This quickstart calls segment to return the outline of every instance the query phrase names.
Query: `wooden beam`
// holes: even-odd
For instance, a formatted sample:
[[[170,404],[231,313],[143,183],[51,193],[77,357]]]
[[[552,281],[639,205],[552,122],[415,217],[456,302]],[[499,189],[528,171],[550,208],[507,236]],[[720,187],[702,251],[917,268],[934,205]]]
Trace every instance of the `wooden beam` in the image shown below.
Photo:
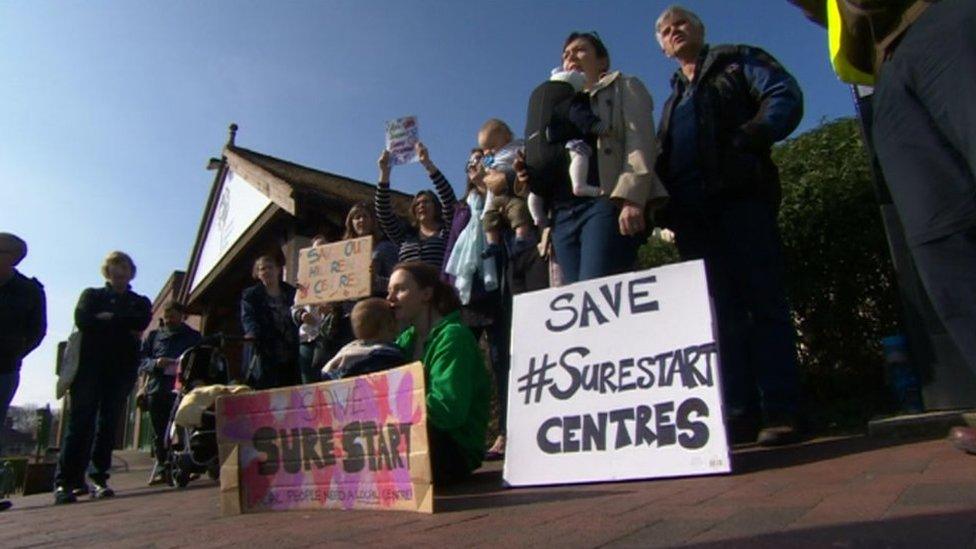
[[[292,215],[296,212],[292,185],[263,168],[244,158],[229,148],[224,148],[224,154],[232,170],[243,178],[282,209]]]

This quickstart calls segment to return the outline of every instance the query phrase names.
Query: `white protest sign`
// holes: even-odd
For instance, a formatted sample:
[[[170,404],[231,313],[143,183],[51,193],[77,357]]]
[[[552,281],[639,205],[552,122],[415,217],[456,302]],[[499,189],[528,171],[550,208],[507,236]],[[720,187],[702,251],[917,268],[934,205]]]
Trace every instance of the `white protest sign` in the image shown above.
[[[515,296],[504,479],[511,486],[558,484],[722,473],[730,471],[729,451],[724,427],[720,391],[717,348],[703,262],[695,261],[593,280]]]
[[[416,117],[410,116],[386,122],[386,150],[390,151],[392,165],[400,165],[418,161],[414,146],[419,142],[419,131]]]

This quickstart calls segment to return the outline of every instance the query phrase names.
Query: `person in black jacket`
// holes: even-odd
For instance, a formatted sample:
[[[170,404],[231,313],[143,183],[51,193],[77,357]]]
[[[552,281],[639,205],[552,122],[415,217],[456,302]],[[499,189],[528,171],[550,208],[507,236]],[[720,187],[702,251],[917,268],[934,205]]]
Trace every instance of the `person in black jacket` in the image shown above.
[[[19,384],[22,359],[39,345],[46,332],[46,307],[43,286],[35,279],[28,279],[14,268],[27,256],[27,243],[11,233],[0,233],[0,426],[4,425],[8,409]],[[0,512],[10,507],[10,501],[0,500]]]
[[[660,223],[673,231],[683,260],[703,259],[716,311],[725,402],[734,443],[757,440],[767,446],[795,441],[798,382],[795,334],[786,297],[782,248],[776,217],[780,199],[779,176],[770,156],[772,144],[788,136],[801,121],[803,110],[802,94],[795,79],[769,54],[752,46],[708,45],[704,42],[704,27],[696,15],[675,5],[665,10],[656,22],[656,36],[666,56],[676,59],[679,67],[672,79],[672,93],[664,107],[658,134],[662,149],[656,168],[672,199],[659,216]]]
[[[200,333],[185,323],[185,310],[179,302],[168,302],[163,310],[162,326],[149,332],[142,345],[140,373],[148,376],[145,393],[148,401],[148,408],[153,429],[155,466],[149,482],[150,485],[165,483],[166,462],[165,433],[176,397],[174,390],[180,354],[201,341]]]
[[[282,269],[277,259],[270,255],[263,255],[255,261],[251,275],[259,282],[243,291],[241,299],[241,321],[246,337],[254,342],[253,352],[245,376],[245,383],[255,389],[267,389],[299,384],[298,355],[299,344],[298,329],[294,324],[290,314],[296,291],[294,287],[281,280]]]
[[[126,253],[115,251],[108,255],[102,264],[102,273],[107,282],[103,288],[88,288],[81,295],[75,311],[75,322],[82,335],[78,370],[70,388],[69,411],[67,428],[55,475],[55,503],[73,503],[78,495],[91,492],[96,499],[114,496],[114,491],[107,484],[119,418],[137,376],[141,334],[149,324],[151,317],[151,304],[147,298],[132,291],[129,283],[136,273],[136,266]],[[84,481],[86,469],[93,486],[93,491]]]

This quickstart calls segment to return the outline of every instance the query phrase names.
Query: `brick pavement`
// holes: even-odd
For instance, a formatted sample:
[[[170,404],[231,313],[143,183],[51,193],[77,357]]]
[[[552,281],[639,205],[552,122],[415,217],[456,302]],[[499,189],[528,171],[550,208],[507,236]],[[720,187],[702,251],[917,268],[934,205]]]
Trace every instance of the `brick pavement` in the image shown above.
[[[276,548],[312,546],[405,546],[423,544],[522,546],[617,547],[697,546],[802,547],[976,547],[976,456],[963,455],[941,440],[902,442],[857,437],[815,440],[802,445],[772,450],[745,448],[735,452],[736,475],[524,489],[503,489],[499,464],[481,469],[470,483],[438,494],[434,516],[391,512],[292,512],[220,517],[215,482],[198,481],[185,490],[145,487],[147,460],[129,455],[131,472],[116,474],[117,499],[54,507],[49,494],[15,498],[15,509],[0,514],[0,547],[66,546],[155,547],[196,546],[272,545]]]

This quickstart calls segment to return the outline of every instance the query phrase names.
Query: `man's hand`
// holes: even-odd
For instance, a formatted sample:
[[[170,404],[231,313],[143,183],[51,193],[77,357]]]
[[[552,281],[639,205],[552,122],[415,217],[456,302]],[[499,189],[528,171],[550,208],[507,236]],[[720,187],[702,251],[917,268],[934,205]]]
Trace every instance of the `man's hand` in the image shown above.
[[[516,156],[513,162],[513,168],[516,174],[519,179],[528,179],[527,167],[526,167],[524,150],[520,148],[516,151]]]
[[[621,234],[625,236],[629,236],[638,234],[644,231],[645,225],[643,210],[633,202],[623,200],[619,220],[619,229]]]
[[[379,177],[378,181],[382,183],[389,183],[390,169],[390,152],[384,149],[381,154],[377,162],[379,169]]]
[[[525,161],[525,156],[523,148],[516,151],[516,157],[513,163],[513,168],[516,175],[516,181],[514,187],[515,194],[519,196],[526,196],[528,193],[529,175]]]

